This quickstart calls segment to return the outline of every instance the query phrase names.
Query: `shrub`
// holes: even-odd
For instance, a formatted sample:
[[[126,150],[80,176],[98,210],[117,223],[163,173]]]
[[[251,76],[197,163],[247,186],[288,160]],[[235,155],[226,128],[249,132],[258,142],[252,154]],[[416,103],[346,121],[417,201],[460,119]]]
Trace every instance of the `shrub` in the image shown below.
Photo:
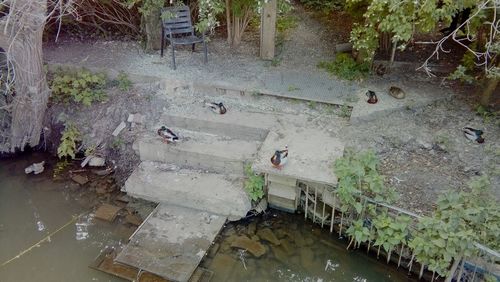
[[[93,102],[104,101],[106,97],[104,90],[106,83],[106,77],[102,74],[93,74],[86,70],[81,70],[73,73],[64,73],[60,72],[55,74],[50,84],[52,91],[52,100],[57,103],[67,103],[72,102],[81,103],[89,107]]]
[[[117,77],[118,87],[121,91],[129,91],[132,85],[132,83],[125,72],[121,71],[118,75]]]
[[[245,165],[245,174],[247,178],[244,184],[246,190],[253,201],[256,201],[260,199],[264,196],[264,180],[263,176],[255,174],[255,173],[252,169],[250,164]]]
[[[324,69],[328,72],[337,76],[342,79],[351,80],[355,80],[360,79],[366,76],[369,72],[369,64],[367,63],[358,64],[349,54],[344,53],[340,53],[336,55],[335,60],[331,62],[320,62],[316,67]]]
[[[80,137],[80,133],[74,124],[68,123],[65,126],[65,130],[63,131],[61,139],[60,138],[61,142],[59,145],[57,150],[57,154],[59,158],[68,157],[75,158],[77,142],[78,142]]]

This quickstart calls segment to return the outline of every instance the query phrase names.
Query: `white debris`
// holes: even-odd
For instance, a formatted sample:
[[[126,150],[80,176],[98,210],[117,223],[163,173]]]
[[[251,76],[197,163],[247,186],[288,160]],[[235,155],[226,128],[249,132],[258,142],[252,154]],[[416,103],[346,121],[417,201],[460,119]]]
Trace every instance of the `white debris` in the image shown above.
[[[116,128],[113,132],[112,135],[115,136],[115,137],[119,135],[122,130],[126,127],[126,123],[122,121]]]
[[[100,167],[105,165],[105,159],[101,157],[92,156],[92,157],[89,162],[88,165],[92,167]]]
[[[144,116],[140,114],[136,113],[138,114],[130,114],[127,120],[127,122],[131,123],[140,124],[144,123]]]
[[[44,170],[44,161],[43,161],[39,163],[34,163],[31,165],[25,168],[25,173],[28,174],[32,173],[33,172],[35,174],[39,174],[43,172]]]

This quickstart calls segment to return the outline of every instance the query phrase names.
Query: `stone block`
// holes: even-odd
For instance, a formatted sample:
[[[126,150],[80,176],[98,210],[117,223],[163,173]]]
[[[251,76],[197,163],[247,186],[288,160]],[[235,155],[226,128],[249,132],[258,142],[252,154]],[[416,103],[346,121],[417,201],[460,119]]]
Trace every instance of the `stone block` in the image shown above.
[[[288,186],[296,186],[297,179],[290,177],[276,175],[272,174],[268,174],[268,179],[269,181],[277,183]]]

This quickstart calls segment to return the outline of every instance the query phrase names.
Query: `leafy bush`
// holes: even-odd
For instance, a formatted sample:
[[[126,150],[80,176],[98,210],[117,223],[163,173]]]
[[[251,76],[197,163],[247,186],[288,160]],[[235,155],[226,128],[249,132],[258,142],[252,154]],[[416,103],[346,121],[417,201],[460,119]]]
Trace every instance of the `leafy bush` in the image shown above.
[[[61,142],[58,147],[57,152],[57,154],[59,158],[68,157],[75,158],[77,142],[78,142],[80,137],[80,133],[74,124],[68,123],[65,126],[65,130],[64,130],[61,138]]]
[[[118,87],[121,91],[129,91],[132,85],[132,83],[125,72],[121,71],[120,72],[117,77]]]
[[[64,73],[60,72],[55,74],[51,82],[52,96],[53,101],[57,103],[68,103],[72,101],[77,103],[81,103],[89,107],[93,102],[104,101],[106,97],[104,90],[106,83],[106,77],[102,74],[93,74],[86,70],[79,70],[81,71],[70,73]]]
[[[344,53],[339,53],[333,62],[320,62],[316,67],[324,69],[329,73],[333,74],[342,79],[351,80],[355,80],[360,79],[364,77],[368,74],[370,69],[368,63],[364,63],[360,64],[356,63],[354,59],[348,54]]]
[[[328,12],[342,7],[345,5],[345,0],[300,0],[300,2],[306,6],[308,8],[324,12]]]
[[[263,176],[259,175],[256,175],[252,169],[250,164],[245,165],[245,174],[247,178],[244,184],[246,190],[250,196],[253,201],[256,201],[260,199],[264,196],[264,180]]]

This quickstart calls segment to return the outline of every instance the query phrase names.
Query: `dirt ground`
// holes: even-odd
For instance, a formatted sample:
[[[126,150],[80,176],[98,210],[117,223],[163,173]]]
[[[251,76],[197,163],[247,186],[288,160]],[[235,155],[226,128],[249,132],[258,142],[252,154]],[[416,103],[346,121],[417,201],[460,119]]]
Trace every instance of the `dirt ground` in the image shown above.
[[[373,148],[381,160],[380,169],[387,177],[387,184],[394,186],[401,195],[397,205],[421,214],[430,212],[438,195],[444,191],[464,189],[472,176],[490,174],[494,193],[500,198],[500,123],[498,118],[486,121],[472,109],[471,89],[437,79],[430,79],[424,73],[406,70],[399,73],[397,69],[387,76],[368,78],[375,81],[380,80],[398,81],[405,77],[418,82],[440,84],[453,89],[456,94],[451,101],[441,102],[422,108],[411,107],[362,123],[351,124],[343,115],[342,110],[338,107],[263,96],[223,97],[230,103],[256,111],[272,111],[294,113],[308,119],[317,119],[318,123],[340,137],[346,145],[359,150]],[[145,127],[157,121],[162,112],[172,107],[205,99],[203,93],[187,93],[190,95],[165,95],[155,83],[144,83],[133,87],[130,91],[124,92],[114,88],[109,91],[109,101],[88,107],[52,105],[45,124],[52,131],[46,133],[46,137],[57,144],[64,121],[73,121],[84,135],[84,145],[103,143],[101,151],[116,167],[117,182],[122,184],[140,161],[132,148],[132,143]],[[336,36],[328,36],[335,28],[326,26],[308,11],[298,7],[296,14],[299,20],[296,28],[287,36],[280,54],[281,62],[279,68],[292,68],[306,72],[315,64],[310,61],[330,60],[334,56],[333,49],[334,44],[347,41],[347,36],[345,32]],[[258,38],[255,31],[249,33],[238,51],[228,49],[223,38],[214,38],[210,45],[218,52],[227,52],[233,56],[250,60],[257,55]],[[119,137],[112,137],[111,133],[121,120],[126,120],[129,113],[140,113],[146,116],[146,124],[133,128],[126,128]],[[461,131],[465,125],[481,129],[485,132],[486,143],[478,144],[466,139]],[[232,68],[244,68],[244,65],[236,64]],[[333,26],[340,20],[333,20]]]

